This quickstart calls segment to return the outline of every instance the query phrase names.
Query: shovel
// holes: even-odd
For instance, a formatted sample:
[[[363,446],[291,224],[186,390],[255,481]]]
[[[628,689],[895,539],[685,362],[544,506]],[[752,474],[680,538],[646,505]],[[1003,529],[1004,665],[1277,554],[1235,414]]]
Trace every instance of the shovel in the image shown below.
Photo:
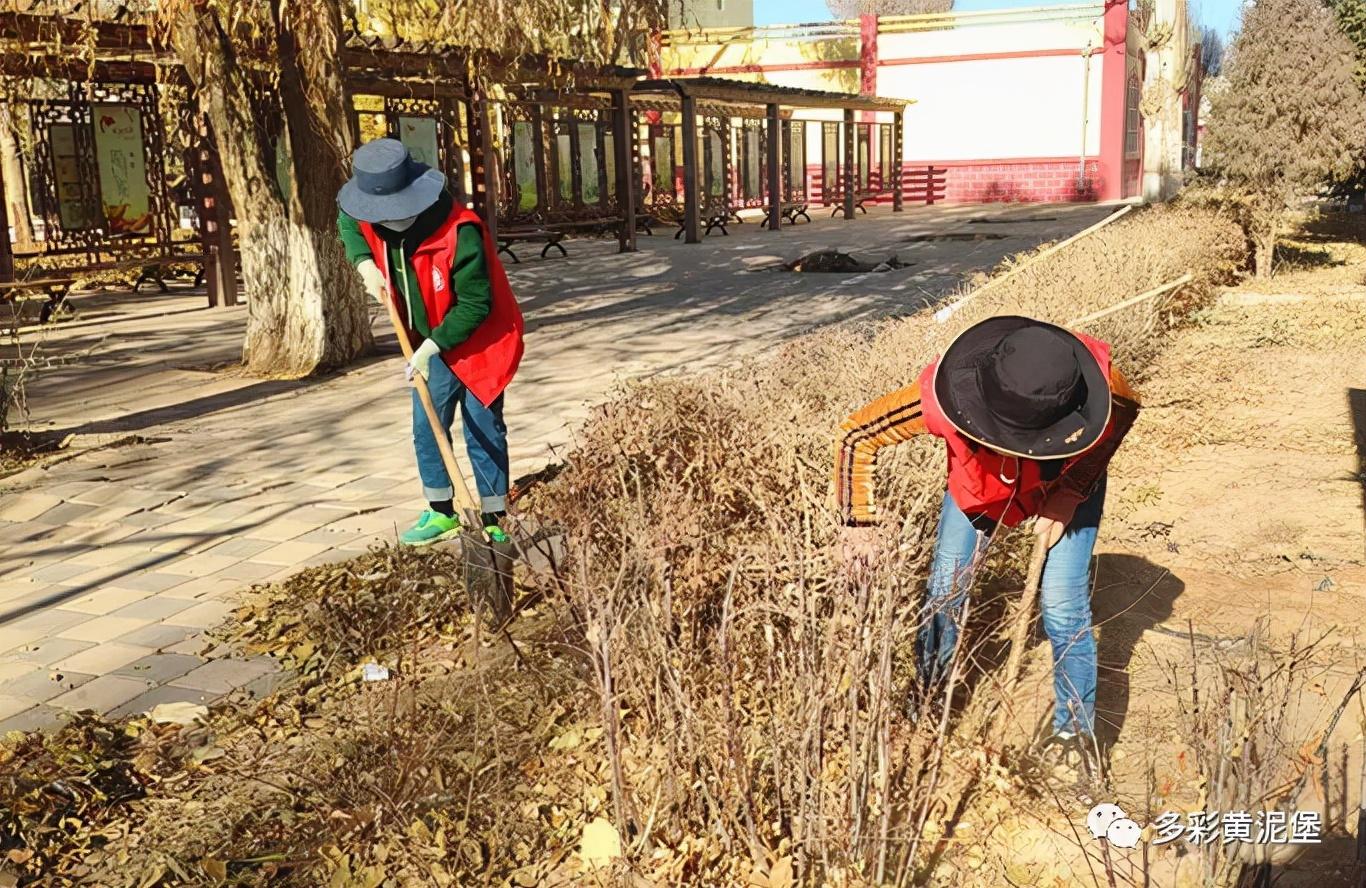
[[[503,626],[511,616],[513,599],[513,547],[510,541],[494,541],[484,529],[480,510],[469,489],[451,446],[447,431],[438,417],[425,378],[415,373],[412,379],[435,439],[446,470],[451,479],[462,520],[459,540],[467,593],[478,622],[485,607],[491,611],[498,626]],[[391,322],[406,360],[411,361],[413,350],[393,300],[386,296],[385,302]]]

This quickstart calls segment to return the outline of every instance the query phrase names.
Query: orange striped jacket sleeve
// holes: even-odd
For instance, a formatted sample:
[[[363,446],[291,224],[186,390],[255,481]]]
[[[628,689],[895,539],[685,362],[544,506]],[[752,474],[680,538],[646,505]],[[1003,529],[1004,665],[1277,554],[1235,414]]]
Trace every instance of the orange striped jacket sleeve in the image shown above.
[[[841,425],[841,434],[836,446],[835,463],[835,483],[836,497],[841,516],[846,524],[871,524],[877,521],[873,477],[877,452],[883,447],[895,445],[927,431],[921,407],[920,387],[918,383],[878,398],[852,414]]]

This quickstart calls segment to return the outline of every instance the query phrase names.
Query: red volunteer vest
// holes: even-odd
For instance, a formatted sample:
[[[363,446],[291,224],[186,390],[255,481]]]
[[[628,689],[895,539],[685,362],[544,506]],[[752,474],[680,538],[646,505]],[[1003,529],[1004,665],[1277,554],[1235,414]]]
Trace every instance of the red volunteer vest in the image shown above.
[[[450,273],[455,260],[457,230],[460,225],[471,224],[478,226],[482,236],[491,291],[490,313],[465,341],[442,353],[441,357],[457,378],[487,407],[504,391],[513,377],[523,354],[523,318],[490,235],[477,214],[457,201],[443,225],[422,243],[410,258],[430,326],[435,329],[458,299],[458,294],[452,292]],[[388,282],[389,298],[396,301],[403,316],[407,318],[407,306],[400,298],[390,273],[387,246],[370,223],[360,222],[359,227]],[[410,319],[406,334],[415,346],[422,338],[412,329]]]
[[[922,373],[919,379],[922,412],[928,431],[946,442],[948,457],[948,490],[956,505],[970,517],[984,515],[1007,528],[1038,514],[1050,490],[1051,483],[1041,478],[1039,462],[1033,460],[998,454],[961,435],[946,417],[935,396],[934,378],[939,362],[937,357]],[[1078,336],[1098,362],[1107,379],[1110,373],[1110,345],[1077,332]],[[1113,433],[1113,419],[1101,436],[1102,441]],[[1064,474],[1078,456],[1064,461]]]

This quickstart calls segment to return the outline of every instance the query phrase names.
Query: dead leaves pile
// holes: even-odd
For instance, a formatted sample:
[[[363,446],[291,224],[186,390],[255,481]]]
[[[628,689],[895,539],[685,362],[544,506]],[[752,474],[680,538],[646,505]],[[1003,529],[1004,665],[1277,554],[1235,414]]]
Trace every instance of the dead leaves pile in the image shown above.
[[[300,678],[263,701],[230,700],[194,721],[169,712],[180,723],[78,721],[57,734],[14,737],[0,747],[0,871],[27,885],[99,885],[103,888],[148,888],[192,885],[417,886],[577,884],[584,869],[613,865],[598,836],[583,845],[585,825],[611,821],[609,769],[582,680],[583,672],[558,641],[547,643],[554,622],[530,614],[516,626],[518,653],[500,638],[476,646],[461,615],[464,588],[443,581],[456,567],[448,554],[377,550],[347,564],[311,570],[292,581],[259,590],[232,635],[299,668]],[[377,657],[390,664],[392,678],[379,682],[360,681],[360,663]]]
[[[378,547],[351,561],[305,569],[282,583],[256,588],[219,637],[252,653],[267,653],[279,659],[283,667],[304,675],[319,674],[339,665],[345,670],[369,658],[382,658],[420,639],[438,637],[456,632],[468,608],[457,555],[439,548],[418,552],[404,547]]]
[[[148,722],[114,725],[88,715],[73,720],[58,735],[28,734],[0,746],[0,868],[22,878],[41,878],[44,885],[82,885],[90,855],[125,833],[128,804],[182,784],[212,747],[202,726],[159,725]]]

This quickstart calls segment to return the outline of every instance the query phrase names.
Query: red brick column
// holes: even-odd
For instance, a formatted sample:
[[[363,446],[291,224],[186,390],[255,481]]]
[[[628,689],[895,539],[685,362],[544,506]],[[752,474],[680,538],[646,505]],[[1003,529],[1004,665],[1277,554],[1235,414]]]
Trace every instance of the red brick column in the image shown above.
[[[878,16],[874,14],[860,14],[860,95],[877,96],[878,38]]]
[[[1125,133],[1126,117],[1126,85],[1128,6],[1127,0],[1107,0],[1104,21],[1103,49],[1100,54],[1102,67],[1101,104],[1101,135],[1098,171],[1097,195],[1100,200],[1115,200],[1123,197]]]

